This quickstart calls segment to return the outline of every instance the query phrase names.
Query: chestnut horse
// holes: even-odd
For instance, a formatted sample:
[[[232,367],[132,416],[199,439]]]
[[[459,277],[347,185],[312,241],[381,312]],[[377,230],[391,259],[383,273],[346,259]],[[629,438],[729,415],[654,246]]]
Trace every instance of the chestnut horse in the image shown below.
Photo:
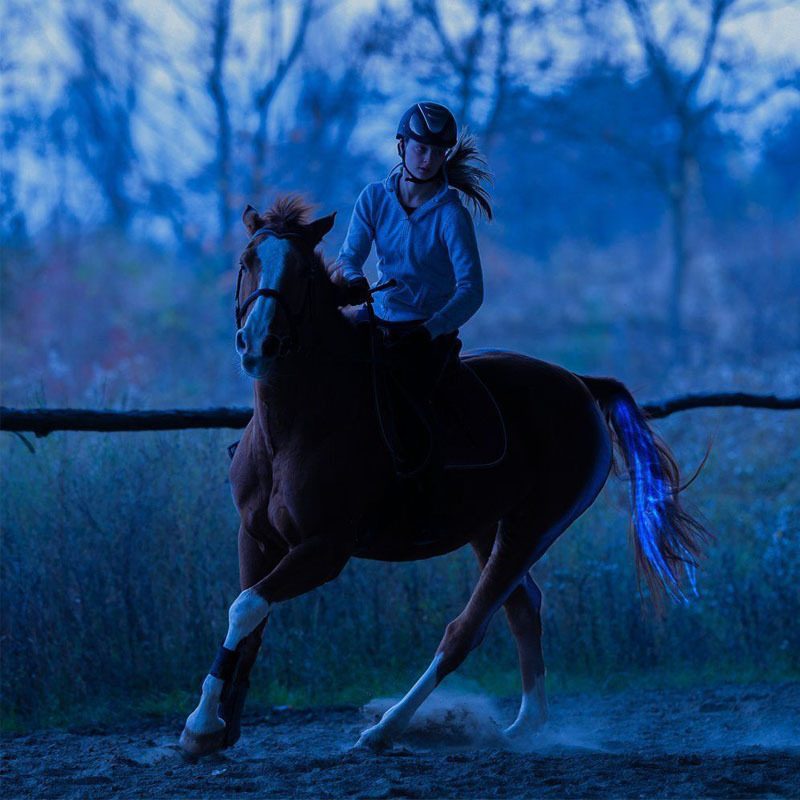
[[[237,740],[248,679],[272,605],[310,591],[335,578],[352,557],[391,561],[425,559],[471,544],[482,570],[466,607],[447,627],[430,664],[406,696],[360,737],[358,745],[379,749],[399,737],[426,696],[480,644],[493,614],[503,605],[518,649],[523,691],[520,713],[505,734],[513,736],[536,730],[547,717],[541,637],[541,591],[528,572],[554,542],[593,502],[609,476],[616,441],[630,474],[636,564],[652,591],[685,600],[679,574],[684,567],[691,581],[706,530],[679,506],[679,470],[667,447],[656,438],[627,388],[615,379],[580,377],[558,366],[505,350],[480,351],[462,356],[489,389],[502,414],[507,436],[505,457],[484,469],[440,471],[434,503],[416,504],[417,494],[398,495],[398,481],[374,402],[369,328],[352,324],[342,312],[343,294],[316,246],[333,225],[335,214],[308,222],[308,208],[297,198],[282,198],[262,216],[249,206],[242,217],[251,238],[242,256],[236,295],[236,346],[244,371],[254,379],[254,413],[233,456],[230,473],[233,498],[241,517],[238,538],[241,592],[230,607],[228,632],[202,688],[200,703],[187,719],[180,741],[185,752],[200,756],[229,746]]]

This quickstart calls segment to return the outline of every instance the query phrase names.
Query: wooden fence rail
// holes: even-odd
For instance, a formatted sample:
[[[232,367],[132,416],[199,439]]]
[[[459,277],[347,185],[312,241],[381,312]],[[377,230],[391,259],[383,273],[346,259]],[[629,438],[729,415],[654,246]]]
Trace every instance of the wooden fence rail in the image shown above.
[[[0,407],[0,430],[19,433],[29,432],[41,437],[60,430],[108,432],[227,428],[240,429],[246,426],[252,414],[252,409],[247,407],[192,409],[118,411],[73,409],[17,409]],[[723,393],[691,394],[641,405],[650,418],[662,418],[677,412],[697,408],[722,407],[743,407],[781,410],[800,409],[800,397],[779,398],[773,395],[759,395],[739,392]]]
[[[15,409],[0,407],[0,429],[15,432],[32,432],[39,438],[60,430],[106,432],[227,428],[244,429],[252,415],[252,408],[224,408],[116,411],[107,410],[63,409]]]

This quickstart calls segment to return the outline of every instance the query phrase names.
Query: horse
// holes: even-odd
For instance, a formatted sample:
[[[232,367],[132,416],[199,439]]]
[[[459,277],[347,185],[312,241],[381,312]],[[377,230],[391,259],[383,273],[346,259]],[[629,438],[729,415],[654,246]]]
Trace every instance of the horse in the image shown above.
[[[240,738],[240,722],[251,671],[272,606],[303,594],[335,579],[351,558],[396,561],[426,559],[470,545],[482,570],[467,605],[448,625],[429,665],[406,695],[361,735],[355,746],[379,750],[394,743],[424,700],[481,642],[494,613],[503,605],[517,647],[522,681],[522,701],[515,721],[503,732],[511,739],[537,731],[548,717],[540,610],[543,595],[529,571],[561,534],[592,505],[616,464],[614,448],[621,452],[629,474],[636,569],[656,603],[668,597],[685,602],[708,531],[680,504],[680,472],[668,446],[654,433],[629,390],[618,379],[580,376],[559,366],[512,351],[491,348],[462,354],[461,358],[488,388],[502,416],[506,437],[504,457],[482,469],[439,471],[434,503],[424,503],[411,491],[396,503],[398,479],[375,397],[373,341],[365,326],[354,325],[343,312],[343,288],[317,246],[334,225],[335,213],[310,221],[310,208],[297,196],[283,196],[263,215],[248,205],[242,217],[250,238],[240,259],[236,291],[236,347],[243,371],[254,380],[254,411],[229,465],[231,490],[240,519],[238,538],[240,593],[229,608],[227,635],[202,685],[199,703],[187,719],[179,742],[186,753],[197,757],[229,747]]]

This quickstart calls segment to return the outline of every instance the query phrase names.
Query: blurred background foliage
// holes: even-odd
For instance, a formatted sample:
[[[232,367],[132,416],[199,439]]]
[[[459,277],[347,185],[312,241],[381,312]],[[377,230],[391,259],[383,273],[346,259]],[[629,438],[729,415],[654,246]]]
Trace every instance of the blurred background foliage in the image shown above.
[[[246,237],[238,219],[246,202],[263,209],[281,192],[300,192],[323,213],[340,212],[323,249],[335,256],[357,192],[395,164],[394,131],[400,112],[417,98],[445,102],[476,135],[494,173],[495,222],[477,224],[487,288],[485,305],[461,332],[466,346],[506,346],[578,371],[622,378],[642,402],[690,391],[744,390],[797,395],[800,379],[800,63],[792,44],[800,27],[800,9],[776,0],[527,0],[218,0],[198,5],[179,0],[82,0],[61,4],[6,0],[0,11],[0,387],[3,405],[132,408],[248,404],[251,390],[232,348],[234,263]],[[225,609],[236,593],[235,516],[226,482],[228,432],[173,434],[53,434],[31,455],[11,435],[0,439],[2,555],[0,654],[3,724],[19,727],[67,718],[80,707],[102,717],[134,702],[174,708],[194,695],[226,622]],[[643,616],[625,534],[628,522],[624,483],[613,483],[535,570],[545,591],[545,646],[553,684],[617,687],[633,680],[689,680],[798,674],[799,433],[793,413],[722,410],[684,413],[657,424],[689,475],[713,437],[710,461],[687,493],[719,537],[700,578],[701,599],[657,622]],[[424,667],[446,624],[460,609],[476,576],[467,553],[413,565],[351,564],[337,582],[278,610],[256,683],[267,702],[350,702],[401,689]],[[514,692],[514,650],[503,624],[494,623],[486,642],[460,672],[496,692]]]

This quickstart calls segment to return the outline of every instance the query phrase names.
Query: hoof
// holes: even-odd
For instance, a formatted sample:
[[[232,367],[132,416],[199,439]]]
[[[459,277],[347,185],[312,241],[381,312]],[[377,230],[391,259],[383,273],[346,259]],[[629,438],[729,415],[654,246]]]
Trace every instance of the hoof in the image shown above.
[[[384,729],[379,724],[363,731],[353,749],[358,750],[368,750],[374,752],[381,752],[389,748],[392,744],[392,738],[390,733]]]
[[[226,740],[226,730],[224,727],[216,731],[208,733],[193,733],[185,726],[179,740],[180,748],[188,755],[196,757],[208,755],[219,751],[229,746]]]
[[[532,720],[520,721],[518,720],[510,726],[502,731],[503,737],[510,742],[517,742],[521,740],[525,740],[540,733],[544,727],[546,721],[542,720]]]

